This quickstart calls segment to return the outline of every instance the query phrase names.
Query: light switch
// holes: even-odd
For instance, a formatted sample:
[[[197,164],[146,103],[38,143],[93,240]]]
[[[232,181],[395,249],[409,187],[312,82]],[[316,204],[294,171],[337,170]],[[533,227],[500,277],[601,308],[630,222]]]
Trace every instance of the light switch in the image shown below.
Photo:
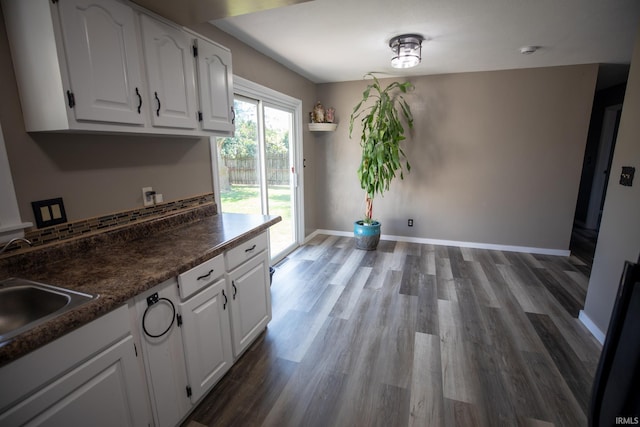
[[[42,219],[42,220],[46,222],[51,220],[51,216],[50,211],[48,206],[42,206],[44,207],[40,207],[40,211]]]
[[[37,226],[39,228],[60,224],[67,222],[66,214],[62,198],[56,198],[52,199],[43,200],[31,202]]]
[[[51,207],[51,215],[53,219],[58,219],[62,218],[62,216],[60,206],[59,204],[53,204],[49,207]]]

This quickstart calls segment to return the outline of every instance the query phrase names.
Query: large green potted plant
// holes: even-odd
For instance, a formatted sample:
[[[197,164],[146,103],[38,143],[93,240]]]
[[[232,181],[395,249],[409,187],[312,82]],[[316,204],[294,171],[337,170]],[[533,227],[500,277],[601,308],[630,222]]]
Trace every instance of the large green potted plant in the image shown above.
[[[361,187],[365,192],[366,211],[364,219],[354,222],[354,233],[357,248],[367,250],[375,250],[380,239],[380,222],[373,220],[373,201],[376,194],[383,195],[389,188],[391,182],[399,171],[400,180],[404,178],[403,169],[410,171],[410,165],[400,144],[405,138],[405,122],[411,129],[413,125],[413,116],[409,106],[401,95],[414,87],[410,82],[399,83],[395,81],[383,88],[378,80],[371,72],[364,76],[373,79],[363,92],[362,98],[354,108],[350,118],[349,137],[351,138],[355,121],[359,118],[362,125],[360,140],[362,151],[361,161],[357,173]]]

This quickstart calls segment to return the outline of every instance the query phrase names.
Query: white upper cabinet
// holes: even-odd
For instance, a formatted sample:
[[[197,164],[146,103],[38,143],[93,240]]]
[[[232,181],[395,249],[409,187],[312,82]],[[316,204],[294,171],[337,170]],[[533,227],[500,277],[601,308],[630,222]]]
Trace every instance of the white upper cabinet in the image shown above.
[[[193,53],[191,39],[186,33],[174,27],[165,24],[145,15],[141,15],[144,54],[147,72],[149,98],[151,107],[151,121],[154,126],[174,127],[190,129],[196,129],[198,125],[197,120],[197,109]]]
[[[202,117],[202,129],[207,130],[233,133],[234,129],[233,93],[232,72],[232,59],[230,51],[201,39],[197,39],[197,64],[200,102]]]
[[[135,15],[131,8],[114,0],[66,0],[59,3],[60,17],[70,81],[69,87],[66,91],[69,105],[78,121],[84,120],[102,122],[125,123],[143,125],[145,121],[142,112],[142,92],[141,67],[136,34]]]
[[[196,62],[194,58],[193,41],[201,37],[129,2],[122,0],[1,0],[26,130],[30,132],[116,132],[193,136],[230,135],[233,131],[232,114],[231,55],[229,51],[202,39],[206,57],[197,67],[205,78],[196,79]],[[204,113],[198,112],[198,98],[202,102]],[[212,56],[209,47],[220,52]],[[207,122],[198,123],[200,116]]]

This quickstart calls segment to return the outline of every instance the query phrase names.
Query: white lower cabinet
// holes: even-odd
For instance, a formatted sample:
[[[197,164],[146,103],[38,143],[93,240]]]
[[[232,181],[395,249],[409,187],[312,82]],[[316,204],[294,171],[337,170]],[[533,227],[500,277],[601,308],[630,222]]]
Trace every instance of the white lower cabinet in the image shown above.
[[[18,405],[2,418],[1,425],[30,425],[71,426],[136,426],[143,425],[145,418],[136,417],[136,408],[131,407],[132,400],[138,397],[134,393],[130,393],[130,378],[137,376],[135,360],[135,355],[132,350],[133,340],[132,336],[127,336],[95,357],[82,364],[72,371],[58,379]]]
[[[171,279],[136,297],[132,316],[142,349],[144,365],[155,426],[166,427],[178,425],[223,376],[237,359],[264,329],[271,318],[271,302],[269,284],[267,237],[264,233]]]
[[[172,427],[178,425],[222,377],[267,325],[271,318],[267,237],[264,233],[208,261],[139,295],[121,307],[1,368],[0,379],[0,426],[139,426]]]
[[[178,323],[179,297],[175,278],[166,281],[159,285],[135,298],[133,320],[141,343],[145,370],[154,420],[156,427],[172,427],[177,425],[191,409],[192,405],[187,391],[188,383],[185,365],[183,339],[183,335]]]
[[[246,262],[228,274],[228,283],[230,288],[234,356],[239,357],[267,325],[271,318],[271,303],[269,283],[269,271],[268,258],[264,250],[254,258]]]
[[[0,369],[0,381],[4,389],[0,398],[0,407],[4,407],[0,417],[0,425],[5,426],[146,426],[150,424],[147,395],[137,363],[134,342],[127,319],[127,307],[123,307],[51,343]]]
[[[204,290],[181,304],[184,352],[191,391],[191,400],[195,403],[226,373],[233,363],[229,315],[229,309],[230,301],[226,294],[226,281],[223,277]]]

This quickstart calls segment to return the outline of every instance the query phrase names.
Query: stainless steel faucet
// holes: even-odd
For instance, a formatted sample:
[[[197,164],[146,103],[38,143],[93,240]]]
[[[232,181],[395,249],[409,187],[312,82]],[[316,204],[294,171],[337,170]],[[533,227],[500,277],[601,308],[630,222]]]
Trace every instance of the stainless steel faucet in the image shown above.
[[[26,243],[30,246],[33,246],[32,242],[30,240],[23,238],[16,238],[12,239],[0,249],[0,254],[4,253],[13,243],[18,242],[22,242]]]

